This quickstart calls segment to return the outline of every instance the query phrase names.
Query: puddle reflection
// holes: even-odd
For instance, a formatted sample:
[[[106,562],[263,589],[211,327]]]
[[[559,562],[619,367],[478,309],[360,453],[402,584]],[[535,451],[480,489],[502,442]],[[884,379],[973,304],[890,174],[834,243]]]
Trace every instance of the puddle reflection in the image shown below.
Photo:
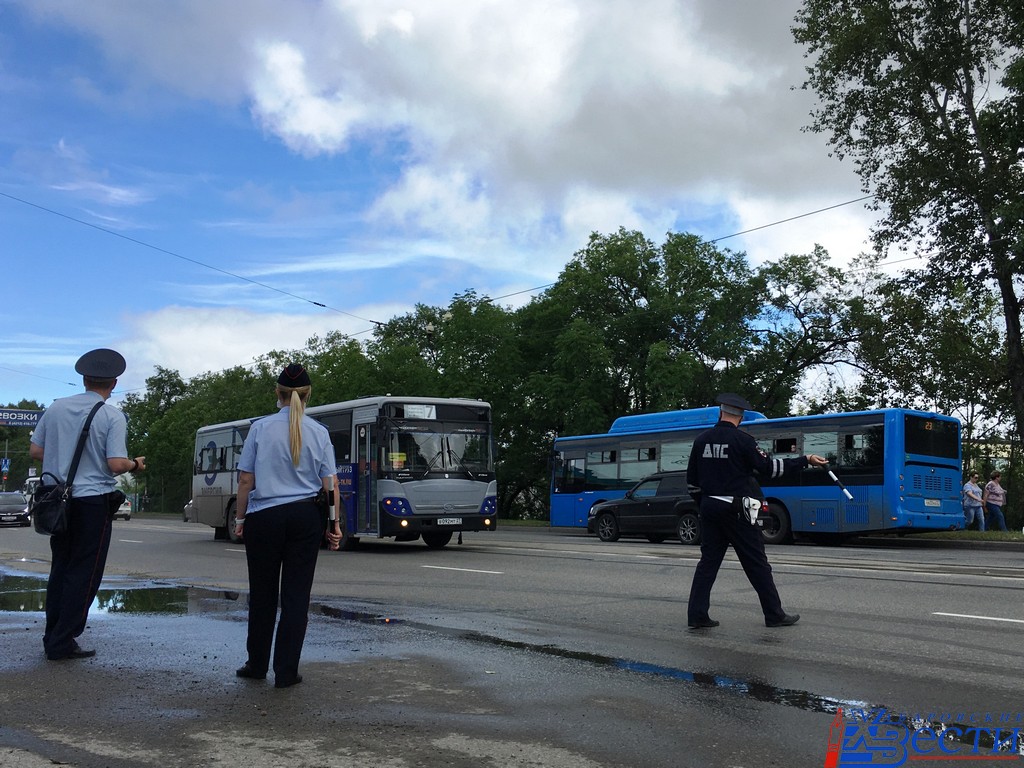
[[[144,585],[121,588],[101,588],[90,609],[90,613],[184,615],[188,614],[225,612],[238,608],[239,592],[190,587]],[[46,578],[0,573],[0,611],[13,612],[45,612]]]

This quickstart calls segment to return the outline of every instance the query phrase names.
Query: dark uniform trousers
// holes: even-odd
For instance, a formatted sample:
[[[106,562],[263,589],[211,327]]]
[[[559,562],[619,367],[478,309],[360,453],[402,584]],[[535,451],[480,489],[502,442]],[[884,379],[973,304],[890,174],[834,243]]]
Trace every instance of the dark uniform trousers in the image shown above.
[[[71,499],[69,507],[69,527],[67,533],[50,537],[52,560],[46,595],[46,623],[43,641],[46,654],[51,658],[63,658],[73,650],[76,638],[84,632],[90,607],[97,594],[103,575],[111,538],[111,518],[109,505],[106,494]]]
[[[701,557],[694,574],[688,603],[688,621],[692,624],[707,620],[709,616],[710,595],[728,546],[732,545],[748,579],[758,595],[766,622],[780,621],[785,615],[766,554],[760,528],[740,519],[731,504],[713,498],[703,497],[700,505],[701,543]]]
[[[260,673],[268,670],[273,646],[273,668],[277,679],[289,680],[296,676],[307,626],[310,597],[320,545],[324,532],[320,510],[311,499],[277,506],[248,514],[245,519],[244,534],[250,587],[247,648],[249,665]],[[280,614],[275,641],[273,632],[280,600]]]

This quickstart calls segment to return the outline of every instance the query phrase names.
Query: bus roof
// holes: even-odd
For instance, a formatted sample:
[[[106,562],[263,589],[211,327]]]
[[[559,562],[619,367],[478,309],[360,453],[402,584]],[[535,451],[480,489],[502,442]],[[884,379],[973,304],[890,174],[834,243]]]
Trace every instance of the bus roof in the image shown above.
[[[401,396],[384,395],[380,396],[365,397],[352,400],[308,407],[305,414],[312,416],[338,411],[370,406],[375,406],[379,407],[390,402],[417,404],[434,404],[445,403],[455,405],[483,407],[490,408],[489,403],[481,400],[454,398],[411,396],[407,397]],[[241,427],[250,425],[254,422],[271,414],[267,413],[258,416],[227,422],[202,426],[196,432],[203,432],[233,427]]]
[[[713,425],[718,421],[719,408],[715,406],[701,408],[624,416],[616,419],[609,430],[609,434],[621,434],[656,431],[704,425]],[[763,414],[755,411],[744,411],[743,422],[762,420],[766,418]]]
[[[607,436],[623,436],[633,434],[638,435],[712,426],[717,422],[719,413],[718,407],[699,408],[624,416],[615,420],[606,435],[598,434],[557,437],[556,442]],[[788,416],[768,419],[763,413],[752,411],[744,411],[743,424],[768,421],[775,423],[816,421],[833,418],[840,416],[844,418],[901,413],[930,418],[958,421],[952,417],[931,412],[894,408],[880,409],[851,412]]]

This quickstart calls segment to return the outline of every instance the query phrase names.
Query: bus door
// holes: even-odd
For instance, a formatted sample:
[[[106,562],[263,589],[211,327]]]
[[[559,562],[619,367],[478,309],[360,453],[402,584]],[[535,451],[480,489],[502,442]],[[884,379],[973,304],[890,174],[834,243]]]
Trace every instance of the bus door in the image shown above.
[[[358,474],[357,487],[357,532],[379,532],[376,477],[377,469],[377,445],[376,428],[374,424],[360,424],[356,431],[357,470]]]

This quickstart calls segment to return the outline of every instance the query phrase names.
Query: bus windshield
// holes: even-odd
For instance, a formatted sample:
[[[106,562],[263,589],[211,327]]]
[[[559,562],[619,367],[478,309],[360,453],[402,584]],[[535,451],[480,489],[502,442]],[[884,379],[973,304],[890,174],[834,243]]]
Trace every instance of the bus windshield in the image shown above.
[[[385,442],[386,447],[384,459],[385,471],[422,477],[432,472],[461,473],[471,476],[490,473],[492,469],[490,446],[486,425],[443,422],[390,421]]]

